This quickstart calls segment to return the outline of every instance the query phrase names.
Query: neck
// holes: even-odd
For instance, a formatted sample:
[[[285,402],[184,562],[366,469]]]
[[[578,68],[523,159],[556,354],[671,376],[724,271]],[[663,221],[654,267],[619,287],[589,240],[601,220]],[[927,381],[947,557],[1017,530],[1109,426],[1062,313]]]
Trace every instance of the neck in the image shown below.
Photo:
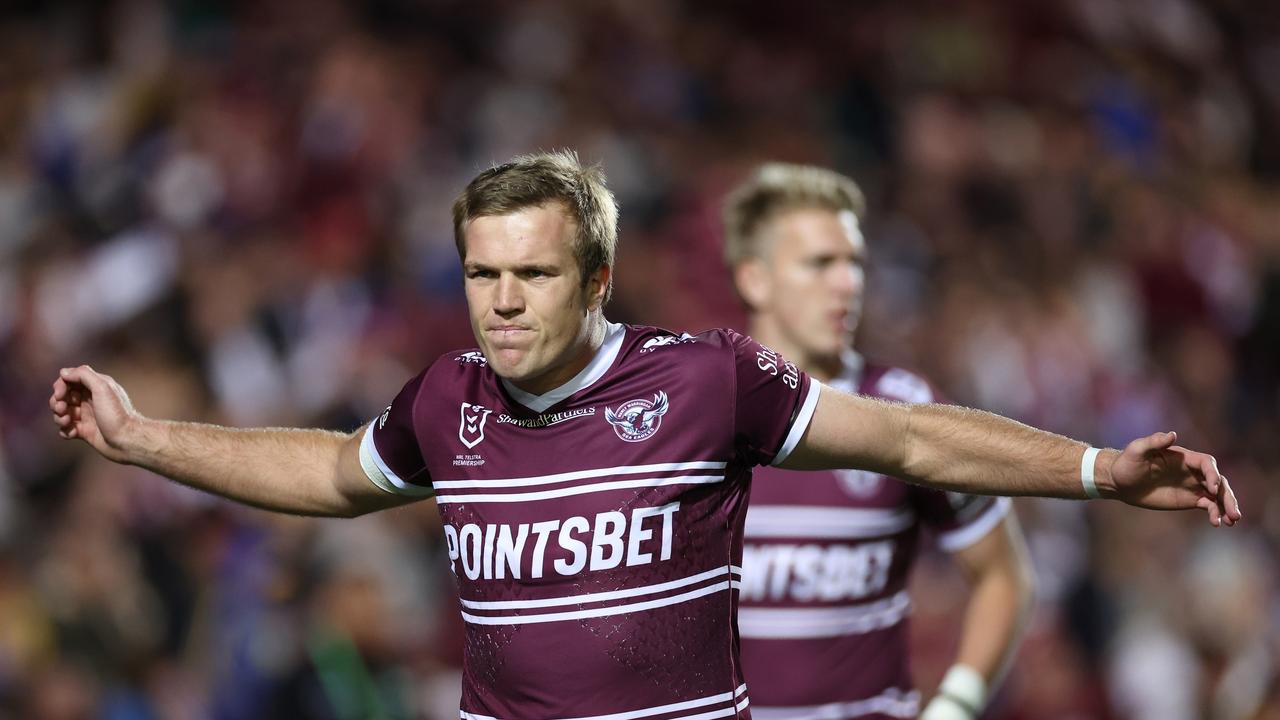
[[[607,328],[607,324],[602,312],[597,310],[591,312],[574,343],[565,352],[566,361],[540,376],[510,381],[519,389],[534,395],[540,395],[559,387],[573,378],[587,366],[595,356],[603,344]]]
[[[768,316],[760,315],[752,315],[749,325],[749,334],[757,341],[782,354],[787,360],[796,364],[799,369],[820,382],[828,383],[842,374],[844,363],[839,352],[829,355],[806,352],[801,346],[791,340],[778,323]]]

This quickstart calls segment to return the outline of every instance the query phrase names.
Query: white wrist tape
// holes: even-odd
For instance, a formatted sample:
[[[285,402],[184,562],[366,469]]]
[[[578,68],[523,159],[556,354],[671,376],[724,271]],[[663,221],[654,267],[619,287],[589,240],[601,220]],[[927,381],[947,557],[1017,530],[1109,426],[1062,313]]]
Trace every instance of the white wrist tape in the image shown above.
[[[984,677],[971,667],[957,663],[950,668],[938,687],[938,694],[926,709],[926,714],[937,704],[940,720],[949,720],[953,718],[975,718],[980,715],[986,703],[987,687]],[[956,715],[957,710],[964,712],[964,715]],[[928,718],[927,714],[921,718]]]
[[[1101,452],[1099,448],[1090,447],[1084,451],[1081,462],[1081,480],[1085,494],[1089,498],[1098,500],[1101,496],[1095,483],[1095,471],[1096,457]]]

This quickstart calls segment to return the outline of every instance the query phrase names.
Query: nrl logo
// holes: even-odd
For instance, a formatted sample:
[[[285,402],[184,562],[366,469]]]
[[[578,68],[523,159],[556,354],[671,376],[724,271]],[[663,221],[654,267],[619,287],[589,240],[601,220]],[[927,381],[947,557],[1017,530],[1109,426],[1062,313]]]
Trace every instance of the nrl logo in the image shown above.
[[[653,436],[660,427],[662,416],[666,414],[669,408],[669,401],[665,392],[659,390],[651,400],[639,399],[624,402],[615,409],[605,407],[605,418],[610,424],[620,439],[629,442],[640,442]]]
[[[458,363],[471,363],[481,365],[487,365],[487,359],[480,351],[468,351],[454,358]]]
[[[492,411],[481,406],[463,402],[460,411],[461,420],[458,435],[460,440],[468,449],[473,448],[484,439],[484,427],[488,416]]]

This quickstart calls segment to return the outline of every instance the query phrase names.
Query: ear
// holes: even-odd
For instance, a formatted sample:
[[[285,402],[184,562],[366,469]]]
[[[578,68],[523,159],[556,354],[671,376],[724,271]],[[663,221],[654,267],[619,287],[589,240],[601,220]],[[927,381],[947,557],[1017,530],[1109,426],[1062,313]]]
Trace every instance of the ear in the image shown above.
[[[588,279],[586,285],[586,306],[589,311],[598,310],[602,305],[606,296],[612,274],[612,267],[608,265],[601,265]]]
[[[739,262],[733,269],[733,278],[737,289],[742,298],[752,309],[757,310],[768,305],[772,296],[773,291],[771,278],[763,260],[757,257],[752,257]]]

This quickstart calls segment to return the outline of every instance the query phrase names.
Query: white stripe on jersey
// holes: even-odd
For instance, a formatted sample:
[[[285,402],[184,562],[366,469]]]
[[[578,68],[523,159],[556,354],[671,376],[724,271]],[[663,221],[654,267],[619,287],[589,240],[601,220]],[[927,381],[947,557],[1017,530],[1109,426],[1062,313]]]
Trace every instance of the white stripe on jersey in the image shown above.
[[[744,696],[748,687],[743,683],[734,691],[701,698],[631,711],[612,714],[571,718],[565,720],[630,720],[726,703],[734,703],[737,698],[742,698],[733,705],[710,713],[675,717],[669,720],[707,720],[711,718],[726,717],[748,706],[748,698]],[[462,720],[498,720],[493,717],[459,711]]]
[[[816,380],[810,378],[810,384],[806,395],[786,437],[771,463],[774,467],[780,465],[788,458],[800,441],[807,429],[817,405],[821,391],[822,384]]]
[[[476,601],[460,599],[462,606],[470,609],[483,610],[526,609],[592,603],[658,593],[694,584],[711,579],[736,576],[741,577],[743,571],[741,567],[729,565],[682,578],[662,583],[619,590],[562,597],[527,600],[501,601]]]
[[[371,482],[387,493],[410,496],[431,496],[434,492],[432,487],[414,485],[406,482],[391,469],[380,456],[373,439],[372,422],[366,428],[360,444],[359,455],[362,468]]]
[[[987,536],[1004,517],[1008,515],[1012,505],[1011,499],[1007,497],[1001,497],[977,517],[957,529],[939,534],[937,540],[939,547],[946,552],[957,552],[970,546]]]
[[[640,465],[630,465],[566,472],[549,475],[499,479],[453,480],[433,482],[433,486],[440,489],[523,487],[550,484],[588,478],[656,472],[709,469],[714,470],[726,468],[726,462],[702,461],[663,463]]]
[[[836,508],[819,506],[763,505],[751,505],[748,509],[744,534],[748,538],[784,538],[847,539],[881,537],[895,534],[911,527],[915,521],[914,511],[909,508]]]
[[[437,494],[437,504],[462,503],[486,503],[525,502],[620,489],[644,487],[661,487],[671,485],[709,484],[724,481],[724,475],[688,475],[611,481],[574,486],[550,490],[519,493],[502,493],[459,495]]]
[[[480,616],[462,612],[463,619],[469,623],[481,625],[516,625],[551,622],[601,617],[653,609],[682,603],[719,592],[739,588],[741,584],[739,580],[721,582],[669,597],[635,603],[611,606],[593,609],[532,615]]]
[[[908,692],[895,688],[891,688],[874,697],[850,702],[825,704],[816,706],[784,707],[770,707],[754,706],[752,712],[754,720],[851,720],[873,714],[887,715],[896,718],[913,719],[917,717],[919,711],[920,693],[914,689]]]
[[[905,589],[888,598],[874,602],[836,607],[782,608],[743,607],[739,609],[738,620],[740,635],[745,638],[766,639],[789,639],[835,637],[862,634],[891,627],[902,621],[910,611],[911,602]]]

